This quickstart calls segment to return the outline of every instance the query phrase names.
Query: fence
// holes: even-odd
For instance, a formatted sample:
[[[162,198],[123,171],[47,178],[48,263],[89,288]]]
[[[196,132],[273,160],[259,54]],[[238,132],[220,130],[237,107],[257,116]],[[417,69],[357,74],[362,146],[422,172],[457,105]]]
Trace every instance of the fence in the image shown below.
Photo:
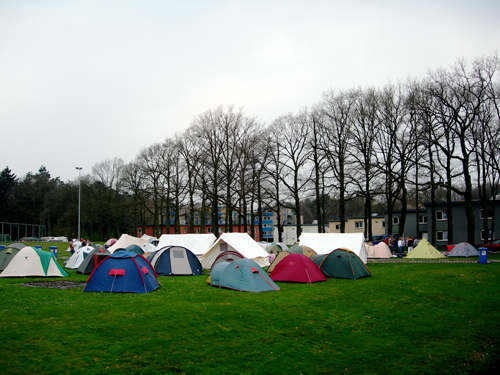
[[[23,239],[28,239],[34,241],[38,240],[42,237],[46,236],[46,226],[44,225],[32,224],[16,223],[0,222],[0,243],[11,242],[15,242],[19,241]]]

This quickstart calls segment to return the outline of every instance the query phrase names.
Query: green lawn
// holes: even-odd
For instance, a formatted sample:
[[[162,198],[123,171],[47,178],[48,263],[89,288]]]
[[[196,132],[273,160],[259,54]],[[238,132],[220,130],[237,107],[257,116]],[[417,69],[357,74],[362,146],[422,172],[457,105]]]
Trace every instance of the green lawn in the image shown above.
[[[247,293],[215,288],[205,283],[206,276],[186,277],[160,277],[161,289],[146,295],[95,293],[82,293],[82,287],[68,290],[20,287],[22,283],[41,279],[0,279],[1,334],[3,349],[0,359],[1,373],[16,374],[260,374],[335,374],[344,373],[367,374],[481,374],[498,368],[500,356],[500,264],[369,264],[373,277],[355,281],[335,279],[311,285],[279,283],[280,292]],[[85,281],[87,277],[71,271],[66,280]],[[59,261],[66,257],[65,248],[59,247]]]

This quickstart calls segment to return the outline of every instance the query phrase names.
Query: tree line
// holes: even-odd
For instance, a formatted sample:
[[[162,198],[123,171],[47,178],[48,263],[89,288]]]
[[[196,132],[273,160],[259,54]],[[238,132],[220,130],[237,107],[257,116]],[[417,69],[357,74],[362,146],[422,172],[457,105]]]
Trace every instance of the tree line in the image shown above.
[[[451,205],[454,200],[464,200],[468,225],[467,242],[474,243],[475,219],[472,205],[473,199],[481,199],[484,209],[498,197],[500,184],[500,80],[500,61],[497,55],[476,58],[471,64],[459,59],[451,68],[431,70],[426,77],[377,88],[372,87],[325,91],[316,105],[277,117],[269,126],[234,106],[212,108],[195,116],[188,130],[142,149],[129,164],[118,158],[105,160],[95,165],[91,174],[82,176],[82,223],[85,233],[103,238],[115,236],[122,232],[133,232],[134,225],[152,224],[157,236],[164,230],[179,232],[183,222],[194,232],[196,219],[205,232],[205,222],[211,223],[213,232],[231,231],[235,224],[255,236],[253,221],[258,222],[262,234],[263,213],[271,209],[277,214],[280,237],[284,225],[283,208],[292,209],[297,218],[304,216],[317,220],[318,232],[323,232],[329,220],[338,219],[344,233],[346,217],[354,212],[365,217],[365,230],[368,237],[372,236],[371,215],[385,209],[388,214],[388,232],[392,233],[392,216],[395,210],[401,210],[399,230],[403,231],[407,210],[420,207],[424,202],[431,202],[431,212],[435,215],[434,203],[440,200],[448,203],[448,239],[453,244],[453,219]],[[7,167],[0,176],[1,218],[47,224],[49,233],[71,236],[75,229],[78,181],[65,183],[53,178],[43,166],[37,174],[30,174],[19,180]],[[434,219],[429,235],[435,244],[435,223]],[[297,235],[302,232],[302,222],[297,220]],[[488,222],[484,219],[485,233],[489,233]]]

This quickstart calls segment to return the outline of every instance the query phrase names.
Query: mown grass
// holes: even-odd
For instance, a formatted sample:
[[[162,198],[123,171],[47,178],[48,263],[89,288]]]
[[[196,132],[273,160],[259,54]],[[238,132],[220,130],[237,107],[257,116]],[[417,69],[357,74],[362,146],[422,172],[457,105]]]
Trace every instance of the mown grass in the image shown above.
[[[20,287],[22,283],[41,279],[0,279],[0,332],[3,348],[0,364],[3,373],[16,374],[87,374],[332,374],[345,373],[368,374],[478,374],[497,370],[500,356],[500,263],[481,264],[368,264],[374,276],[355,281],[330,279],[326,282],[311,285],[280,283],[280,292],[248,293],[214,288],[205,283],[206,276],[186,277],[160,277],[161,289],[147,295],[95,293],[82,293],[82,287],[68,290]],[[88,278],[71,271],[67,280],[84,281]]]

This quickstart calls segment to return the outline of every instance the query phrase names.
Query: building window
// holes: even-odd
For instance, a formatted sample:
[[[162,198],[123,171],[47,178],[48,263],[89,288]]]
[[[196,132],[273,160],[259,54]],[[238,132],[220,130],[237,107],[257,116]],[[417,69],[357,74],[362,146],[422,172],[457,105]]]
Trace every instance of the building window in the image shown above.
[[[481,230],[481,241],[490,241],[488,240],[492,239],[491,232],[491,228],[489,231],[488,229],[489,237],[487,238],[486,239],[485,232],[484,230]]]
[[[382,228],[385,228],[386,226],[385,220],[383,221],[382,222]]]
[[[339,224],[335,224],[335,230],[340,231],[341,229],[341,225]]]
[[[197,227],[197,233],[199,234],[201,232],[199,227],[198,229]]]
[[[437,241],[447,241],[448,239],[448,231],[437,231],[436,233],[437,237]]]
[[[187,228],[184,228],[183,231],[185,233],[187,233]]]
[[[207,233],[212,233],[212,228],[207,228]]]
[[[139,228],[138,231],[139,234],[142,234],[142,228]]]
[[[355,221],[355,228],[363,228],[363,222],[361,221]]]
[[[400,217],[398,216],[394,216],[392,219],[393,225],[399,225],[400,221]]]
[[[447,215],[445,210],[440,210],[436,211],[436,220],[441,221],[443,221],[447,220]]]
[[[493,210],[491,209],[486,209],[486,213],[487,219],[492,219],[493,217]],[[480,219],[483,220],[484,218],[484,213],[482,208],[480,211]]]
[[[427,215],[419,215],[419,224],[426,224],[428,223],[427,219]]]

